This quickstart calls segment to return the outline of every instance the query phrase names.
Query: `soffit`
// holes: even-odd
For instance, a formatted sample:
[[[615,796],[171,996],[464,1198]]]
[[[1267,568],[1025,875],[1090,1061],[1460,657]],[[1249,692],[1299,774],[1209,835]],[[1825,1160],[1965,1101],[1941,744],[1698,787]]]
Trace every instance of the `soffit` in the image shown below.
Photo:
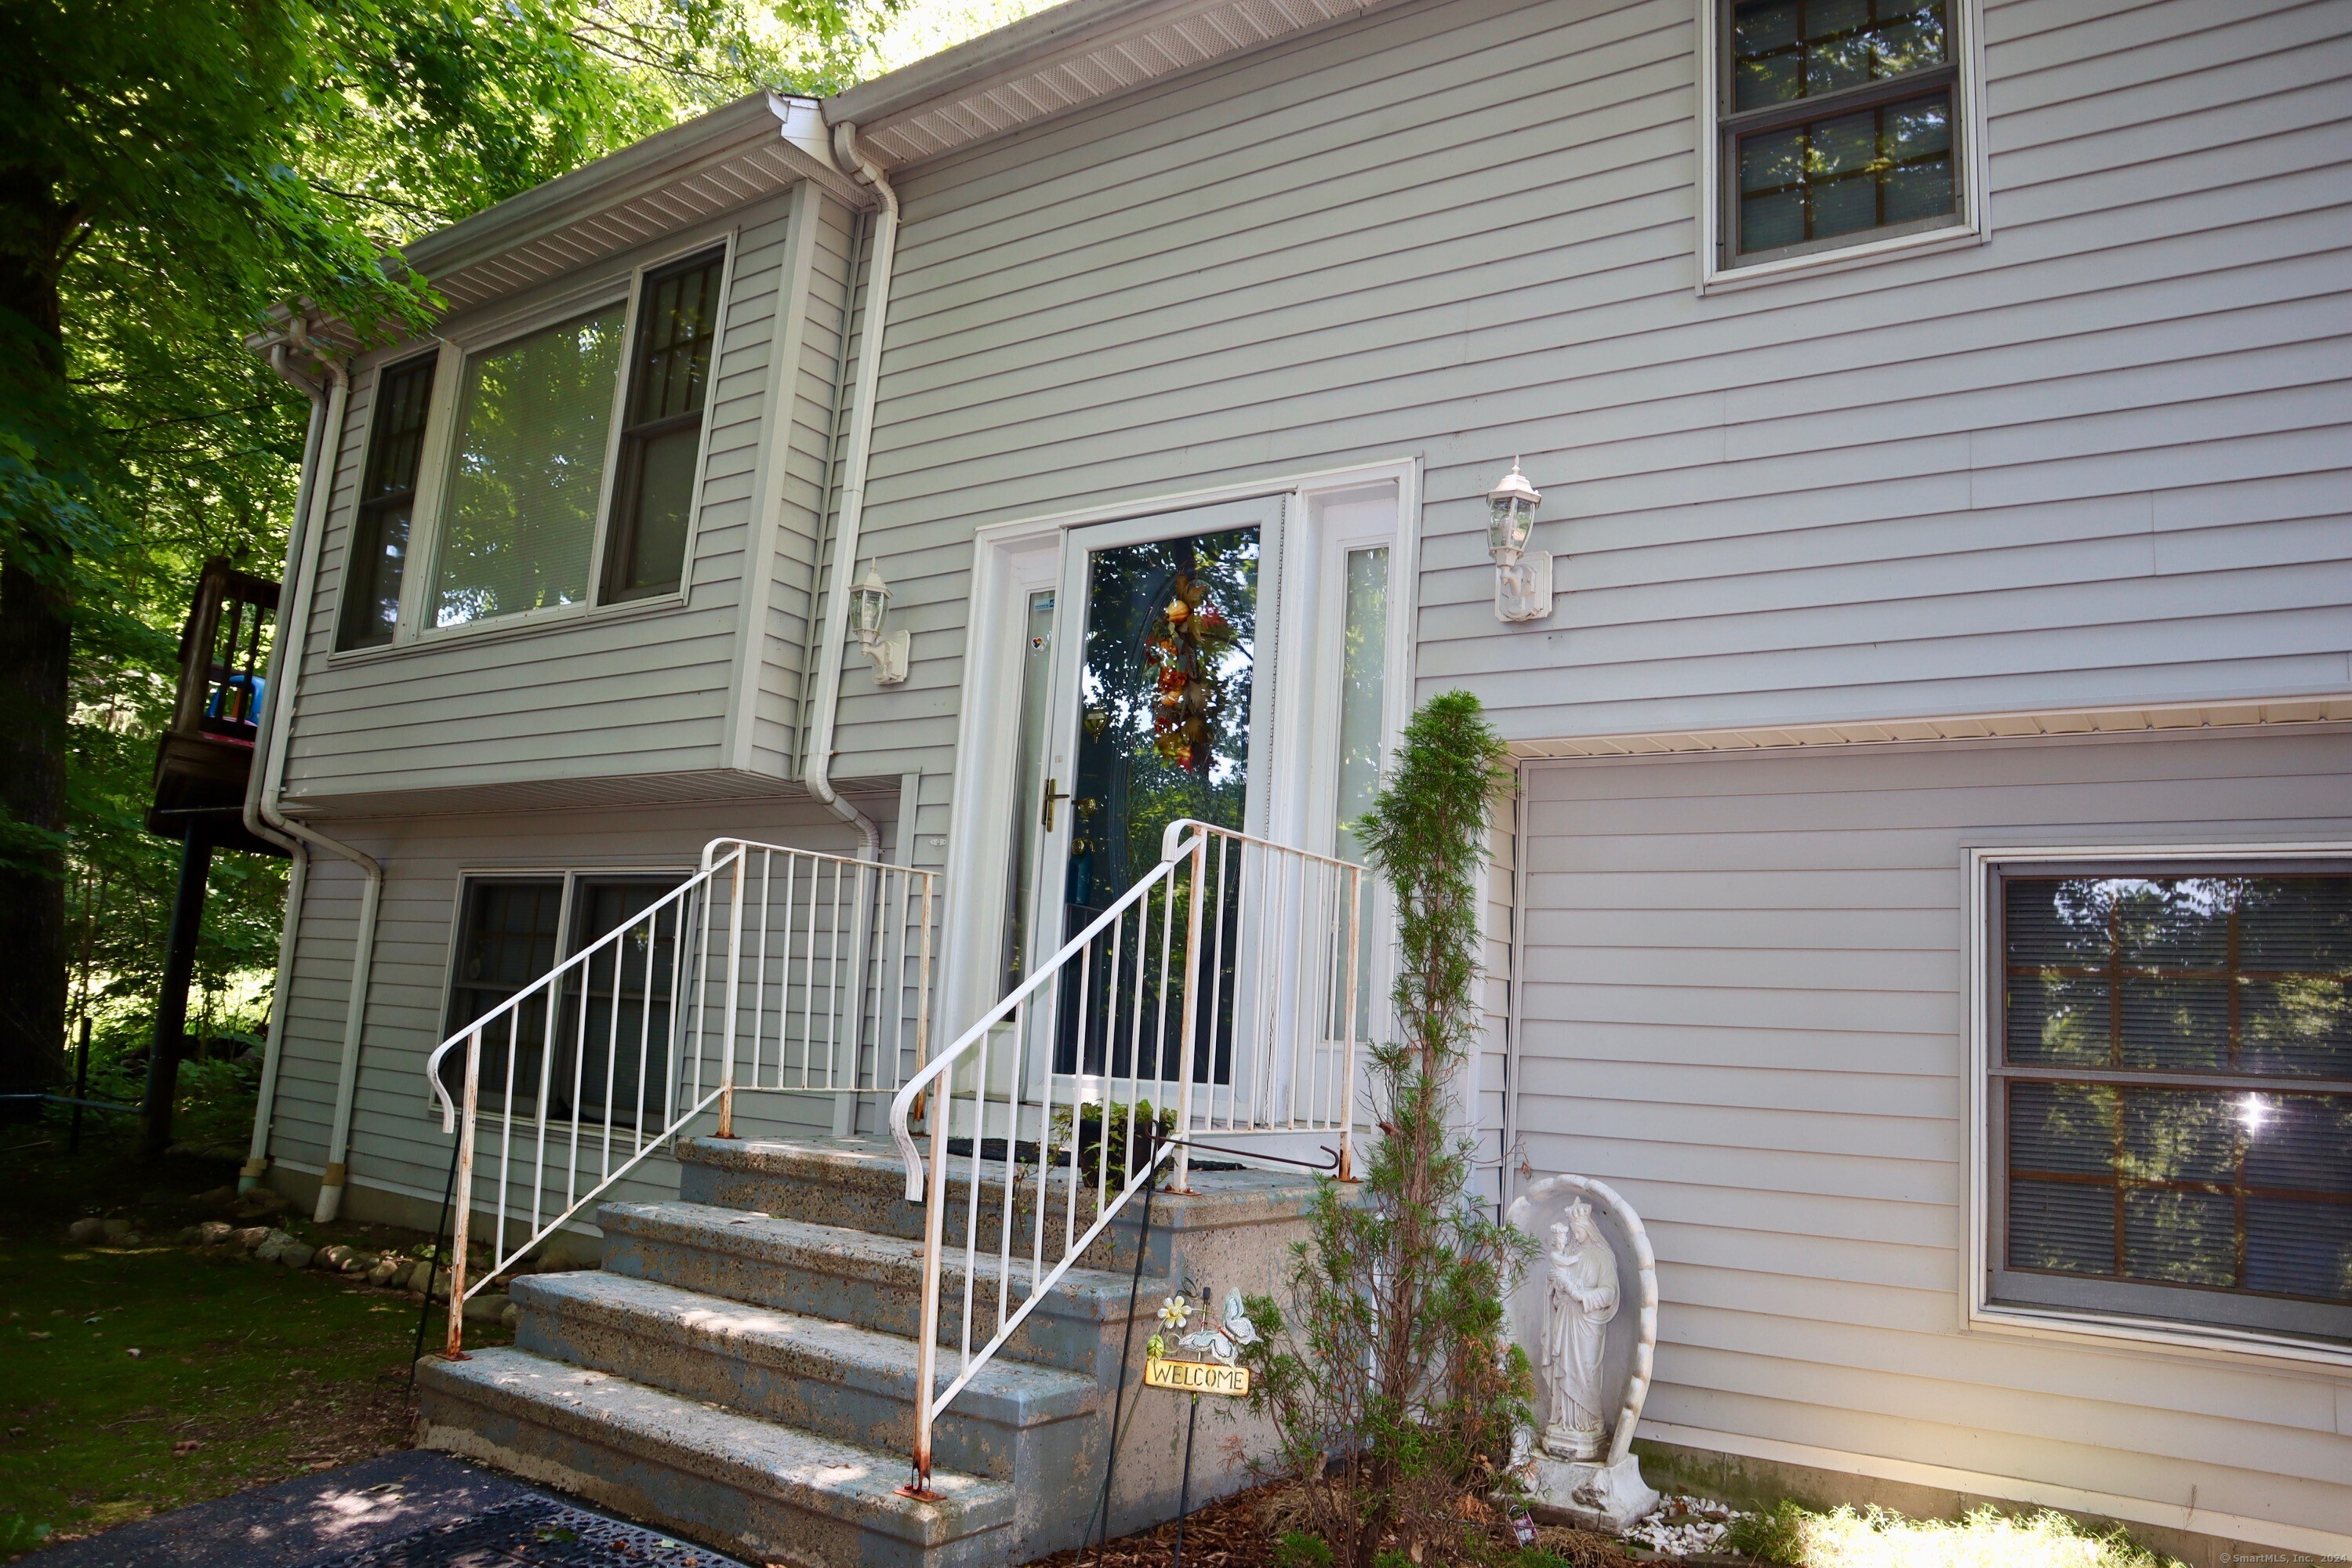
[[[408,244],[400,254],[457,311],[516,293],[812,179],[853,207],[871,205],[871,195],[834,165],[819,103],[761,93],[749,96],[637,142]],[[290,338],[307,354],[303,336],[342,354],[358,347],[358,334],[344,321],[312,321],[292,334],[293,311],[282,306],[274,310],[272,327],[247,339],[248,349],[265,353],[274,342]]]
[[[1381,7],[1387,0],[1071,0],[824,101],[829,122],[855,121],[862,146],[879,161],[895,166],[930,158],[1188,70]]]
[[[447,300],[452,310],[465,309],[574,270],[813,178],[854,206],[871,199],[832,163],[819,105],[814,100],[756,93],[647,139],[410,244],[402,254]]]
[[[1622,757],[1684,753],[1769,751],[1960,740],[2017,739],[2228,729],[2352,721],[2352,694],[2283,700],[2014,712],[1858,722],[1619,734],[1511,742],[1513,755],[1531,759]]]

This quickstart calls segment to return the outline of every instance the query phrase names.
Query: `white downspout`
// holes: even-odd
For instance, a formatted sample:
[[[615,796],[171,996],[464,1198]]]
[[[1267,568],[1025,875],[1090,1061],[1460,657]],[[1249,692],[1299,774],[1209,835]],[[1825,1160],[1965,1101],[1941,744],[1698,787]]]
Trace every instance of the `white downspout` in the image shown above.
[[[381,863],[348,844],[284,816],[279,805],[299,662],[299,647],[309,625],[316,559],[332,486],[349,389],[348,373],[339,362],[320,353],[317,360],[328,383],[323,431],[311,447],[316,455],[298,496],[297,516],[289,535],[278,628],[271,657],[268,699],[257,743],[263,766],[247,795],[244,816],[249,832],[284,844],[297,858],[289,882],[278,983],[248,1161],[241,1173],[240,1186],[257,1185],[267,1167],[269,1128],[283,1050],[292,961],[310,852],[321,848],[358,865],[365,879],[353,954],[332,1129],[313,1219],[323,1224],[336,1217],[344,1188],[351,1120],[383,878]],[[293,371],[283,342],[272,346],[271,363],[283,377],[310,394],[316,410],[321,388]]]
[[[879,859],[880,834],[876,823],[835,791],[829,778],[847,634],[848,600],[856,560],[883,342],[899,216],[898,198],[883,171],[857,151],[854,123],[834,126],[834,156],[845,171],[875,191],[878,202],[866,291],[866,316],[855,384],[826,605],[819,646],[820,661],[804,779],[810,793],[859,831],[861,858]]]

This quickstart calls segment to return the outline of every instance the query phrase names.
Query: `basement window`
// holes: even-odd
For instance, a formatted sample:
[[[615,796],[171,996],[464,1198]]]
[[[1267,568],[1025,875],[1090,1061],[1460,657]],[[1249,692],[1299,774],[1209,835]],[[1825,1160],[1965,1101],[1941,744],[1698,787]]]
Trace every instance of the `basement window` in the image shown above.
[[[2010,865],[1996,871],[1988,1091],[1990,1173],[1987,1300],[1990,1304],[2334,1344],[2352,1343],[2352,874],[2341,864],[2213,863],[2066,867]]]
[[[446,1031],[453,1035],[478,1020],[488,1020],[482,1033],[477,1101],[488,1114],[535,1119],[543,1095],[549,1116],[610,1113],[614,1127],[635,1127],[640,1114],[667,1117],[675,1088],[668,1080],[669,1041],[681,1024],[677,1006],[682,910],[677,904],[653,908],[683,879],[676,873],[572,873],[563,875],[471,877],[463,883],[449,984]],[[444,1058],[442,1071],[453,1099],[462,1098],[466,1054],[462,1046]],[[584,957],[551,987],[529,990],[563,958]],[[622,937],[598,946],[599,940],[617,930]]]

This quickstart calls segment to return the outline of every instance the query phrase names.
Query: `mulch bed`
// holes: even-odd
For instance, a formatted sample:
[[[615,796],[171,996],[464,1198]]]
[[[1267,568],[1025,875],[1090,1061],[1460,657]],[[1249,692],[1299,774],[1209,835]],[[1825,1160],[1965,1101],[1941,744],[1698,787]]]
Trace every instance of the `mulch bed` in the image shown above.
[[[1305,1502],[1294,1482],[1277,1482],[1234,1495],[1195,1511],[1183,1525],[1183,1563],[1202,1568],[1276,1568],[1275,1546],[1283,1531],[1305,1527]],[[1097,1553],[1094,1547],[1069,1549],[1038,1561],[1032,1568],[1171,1568],[1173,1562],[1178,1528],[1172,1523],[1111,1542]],[[1539,1526],[1537,1546],[1576,1568],[1641,1568],[1641,1560],[1630,1556],[1608,1537],[1563,1527]],[[1507,1528],[1499,1519],[1494,1521],[1500,1553],[1510,1549]]]

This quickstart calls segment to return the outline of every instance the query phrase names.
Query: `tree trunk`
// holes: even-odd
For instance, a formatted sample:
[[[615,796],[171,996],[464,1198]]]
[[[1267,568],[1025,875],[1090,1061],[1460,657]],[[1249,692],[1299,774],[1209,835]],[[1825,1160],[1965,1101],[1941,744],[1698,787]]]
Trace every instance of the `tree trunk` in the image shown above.
[[[0,801],[13,823],[51,835],[64,830],[65,726],[71,619],[63,592],[26,570],[16,551],[0,563]],[[19,1095],[50,1089],[62,1080],[67,983],[64,858],[61,848],[28,848],[0,866],[0,1094]],[[0,1100],[0,1115],[26,1121],[38,1112],[37,1100]]]
[[[0,858],[0,1096],[51,1089],[63,1080],[68,959],[65,933],[65,775],[71,606],[67,583],[72,554],[51,517],[36,514],[9,519],[0,572],[0,805],[17,840],[15,853]],[[62,437],[61,414],[66,389],[56,262],[73,220],[30,172],[19,168],[0,183],[0,224],[10,226],[13,243],[0,247],[0,312],[13,317],[0,343],[0,390],[26,417],[26,432],[47,447]],[[39,1101],[0,1098],[0,1119],[37,1115]],[[57,452],[45,448],[36,460],[55,473]]]

